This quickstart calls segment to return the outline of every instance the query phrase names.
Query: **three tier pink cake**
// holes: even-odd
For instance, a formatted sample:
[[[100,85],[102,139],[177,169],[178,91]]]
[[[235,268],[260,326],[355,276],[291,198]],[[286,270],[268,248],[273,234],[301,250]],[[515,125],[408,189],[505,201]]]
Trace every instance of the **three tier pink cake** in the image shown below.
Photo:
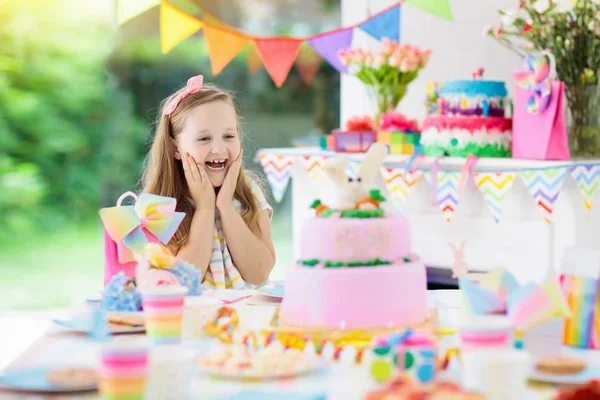
[[[406,218],[401,214],[384,212],[380,204],[384,200],[377,190],[367,191],[365,197],[359,196],[361,181],[371,182],[365,179],[349,180],[349,186],[358,181],[356,191],[349,190],[348,185],[341,192],[354,194],[354,207],[348,210],[348,195],[341,204],[346,204],[344,209],[327,207],[316,200],[313,204],[317,215],[305,221],[300,242],[300,259],[287,272],[284,298],[280,308],[280,320],[284,325],[333,329],[356,329],[387,328],[417,324],[425,320],[427,313],[427,285],[425,265],[412,255],[410,227]]]

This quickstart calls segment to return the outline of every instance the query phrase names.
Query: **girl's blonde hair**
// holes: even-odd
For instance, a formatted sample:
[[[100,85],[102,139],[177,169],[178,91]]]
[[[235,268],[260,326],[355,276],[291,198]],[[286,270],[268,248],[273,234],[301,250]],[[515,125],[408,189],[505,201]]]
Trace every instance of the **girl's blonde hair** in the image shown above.
[[[177,211],[185,212],[186,216],[168,245],[175,253],[184,245],[187,240],[195,207],[191,199],[181,160],[175,159],[175,140],[183,129],[187,113],[196,107],[213,102],[222,101],[232,106],[238,115],[236,107],[233,97],[229,92],[212,85],[203,85],[201,90],[195,93],[189,94],[181,101],[173,113],[169,116],[164,115],[164,110],[169,107],[179,94],[184,92],[185,88],[180,89],[162,102],[161,109],[157,122],[157,128],[150,151],[146,159],[142,180],[143,191],[148,193],[175,198],[177,202]],[[233,197],[243,205],[242,217],[249,228],[254,231],[258,229],[259,205],[252,191],[247,173],[241,167]],[[238,116],[238,133],[241,142],[242,134]]]

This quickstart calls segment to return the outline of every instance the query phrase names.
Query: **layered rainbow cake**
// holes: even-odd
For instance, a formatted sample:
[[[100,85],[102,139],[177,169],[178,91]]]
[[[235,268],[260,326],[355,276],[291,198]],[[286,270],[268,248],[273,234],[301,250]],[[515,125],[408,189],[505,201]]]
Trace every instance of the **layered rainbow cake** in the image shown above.
[[[466,157],[471,154],[480,157],[511,157],[512,129],[512,119],[509,115],[509,106],[508,93],[504,82],[473,79],[448,81],[438,85],[432,85],[428,87],[436,92],[428,93],[427,102],[428,114],[423,123],[421,139],[421,143],[425,155],[434,156],[451,156]]]

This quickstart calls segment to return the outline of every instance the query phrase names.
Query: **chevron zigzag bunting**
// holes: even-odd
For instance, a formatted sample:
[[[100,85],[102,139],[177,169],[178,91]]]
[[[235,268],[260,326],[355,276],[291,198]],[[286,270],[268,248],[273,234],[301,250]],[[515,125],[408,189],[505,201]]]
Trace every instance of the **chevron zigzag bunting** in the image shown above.
[[[475,173],[474,176],[475,181],[483,196],[486,203],[491,211],[494,218],[497,223],[499,222],[503,205],[511,190],[513,185],[515,174],[511,172],[486,172],[484,173]]]
[[[321,156],[307,156],[303,156],[304,168],[308,175],[311,182],[316,181],[324,170],[325,164],[327,157]]]
[[[402,211],[408,198],[409,193],[411,189],[423,175],[422,171],[409,172],[404,176],[404,168],[390,168],[384,167],[380,170],[390,197],[392,204],[398,211]]]
[[[542,212],[547,223],[550,224],[554,205],[560,192],[562,184],[566,175],[566,168],[555,168],[551,169],[526,171],[520,172],[520,176],[529,192]]]
[[[447,171],[449,172],[438,171],[436,194],[436,199],[446,221],[450,222],[453,216],[457,206],[459,198],[458,188],[459,186],[461,173],[459,172]],[[431,172],[425,172],[425,177],[428,183],[432,186],[432,176]]]
[[[590,213],[593,201],[593,196],[598,186],[600,178],[600,166],[576,166],[571,168],[570,173],[577,184],[583,199],[586,208]]]
[[[259,156],[260,161],[273,195],[275,201],[279,203],[283,197],[290,180],[292,168],[296,159],[291,156],[262,153]]]

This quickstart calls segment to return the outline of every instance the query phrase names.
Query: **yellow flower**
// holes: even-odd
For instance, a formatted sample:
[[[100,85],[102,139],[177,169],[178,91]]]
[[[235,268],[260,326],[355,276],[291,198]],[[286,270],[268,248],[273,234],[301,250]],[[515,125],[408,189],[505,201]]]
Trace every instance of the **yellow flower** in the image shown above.
[[[167,247],[161,244],[157,243],[149,243],[146,247],[145,252],[148,258],[151,267],[161,269],[169,269],[173,268],[177,260],[176,258]]]

